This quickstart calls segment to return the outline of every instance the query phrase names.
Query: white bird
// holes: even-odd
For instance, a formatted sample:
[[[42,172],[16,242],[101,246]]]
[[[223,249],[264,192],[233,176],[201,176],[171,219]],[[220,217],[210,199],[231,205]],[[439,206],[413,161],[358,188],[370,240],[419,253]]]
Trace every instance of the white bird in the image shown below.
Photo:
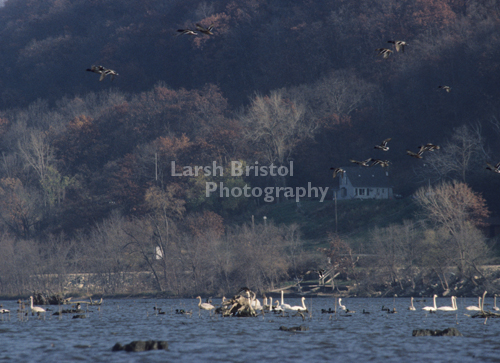
[[[302,306],[291,306],[285,310],[300,311],[307,311],[307,307],[305,305],[305,297],[303,297],[301,298],[302,302]]]
[[[283,298],[284,294],[282,289],[281,291],[281,308],[285,310],[289,309],[292,307],[288,304],[285,304],[284,301],[284,296]]]
[[[408,306],[408,310],[415,311],[416,309],[413,304],[413,302],[414,298],[412,296],[411,298],[411,302],[409,308]]]
[[[453,296],[451,297],[452,305],[453,306],[443,306],[438,308],[438,310],[443,311],[453,311],[457,310],[456,299],[457,298]]]
[[[283,310],[283,308],[279,305],[279,301],[277,299],[275,302],[276,306],[273,306],[272,308],[274,312],[282,312]]]
[[[436,293],[433,297],[433,306],[426,306],[421,309],[428,311],[433,311],[435,312],[437,310],[436,301],[437,296]]]
[[[347,310],[345,305],[342,305],[341,303],[342,299],[340,298],[339,297],[338,302],[339,308],[343,310]]]
[[[0,314],[7,313],[11,312],[7,309],[5,309],[1,308],[0,310]]]
[[[493,310],[498,311],[500,310],[500,307],[499,309],[496,305],[496,300],[497,294],[495,294],[494,297],[494,303]]]
[[[481,311],[481,297],[478,297],[478,306],[467,306],[465,309],[469,311]]]
[[[202,303],[201,295],[196,298],[199,299],[199,303],[198,306],[200,309],[209,310],[209,311],[215,309],[215,308],[216,307],[209,303]]]
[[[46,312],[47,311],[43,308],[38,306],[34,306],[33,303],[33,298],[34,297],[30,296],[30,304],[31,312],[34,313]]]

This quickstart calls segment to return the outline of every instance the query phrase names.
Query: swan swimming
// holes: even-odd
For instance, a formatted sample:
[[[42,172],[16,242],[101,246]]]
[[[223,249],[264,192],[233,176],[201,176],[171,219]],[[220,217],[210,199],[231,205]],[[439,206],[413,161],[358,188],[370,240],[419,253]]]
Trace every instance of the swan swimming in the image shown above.
[[[202,303],[201,295],[196,298],[199,299],[199,303],[198,306],[200,309],[209,310],[209,311],[215,309],[215,308],[216,307],[209,303]]]
[[[496,300],[497,294],[495,294],[494,297],[494,303],[493,310],[498,311],[500,310],[500,308],[498,308],[496,304]]]
[[[438,310],[443,311],[453,311],[457,310],[456,299],[456,297],[454,296],[451,297],[452,305],[453,306],[443,306],[438,308]]]
[[[342,299],[340,297],[338,300],[339,308],[345,311],[346,310],[347,310],[345,305],[342,305],[341,303]]]
[[[286,310],[299,311],[307,311],[307,307],[305,305],[305,297],[303,297],[301,298],[302,304],[302,306],[291,306],[291,307],[286,309]]]
[[[426,306],[421,309],[428,311],[433,311],[433,312],[437,311],[436,300],[437,296],[435,293],[433,296],[433,306]]]
[[[46,312],[47,311],[43,308],[38,306],[34,306],[33,303],[33,296],[30,296],[30,304],[31,312],[34,313]]]
[[[478,297],[478,306],[467,306],[465,309],[469,311],[481,311],[481,297]]]
[[[408,306],[408,310],[415,311],[416,309],[413,304],[413,302],[414,298],[412,296],[411,298],[411,302],[409,308]]]
[[[288,304],[285,304],[284,301],[284,293],[282,289],[281,291],[281,308],[285,310],[289,309],[292,307]]]

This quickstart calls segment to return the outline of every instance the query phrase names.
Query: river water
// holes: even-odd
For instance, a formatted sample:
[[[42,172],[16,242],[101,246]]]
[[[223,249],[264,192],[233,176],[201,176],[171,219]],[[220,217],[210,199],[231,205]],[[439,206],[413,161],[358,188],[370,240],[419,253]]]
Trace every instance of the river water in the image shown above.
[[[59,308],[55,306],[42,317],[30,316],[19,319],[16,301],[0,301],[12,314],[0,314],[0,362],[15,362],[252,362],[394,362],[410,361],[441,362],[500,362],[500,319],[471,318],[464,306],[477,305],[477,298],[457,299],[458,311],[427,313],[421,309],[425,305],[432,305],[432,299],[415,302],[416,311],[408,311],[409,299],[357,298],[346,298],[341,301],[350,310],[355,310],[353,314],[323,314],[320,309],[336,308],[334,298],[307,298],[306,305],[311,312],[304,317],[284,317],[270,313],[253,318],[222,317],[199,310],[195,299],[106,299],[100,307],[92,306],[84,319],[72,319],[74,314],[52,315]],[[129,352],[111,352],[115,343],[127,344],[135,340],[163,340],[169,343],[169,351]],[[455,326],[464,337],[412,337],[413,329],[443,329]],[[309,330],[301,332],[288,332],[279,330],[280,326],[295,327],[303,324]],[[438,298],[437,306],[451,305],[450,298]],[[175,309],[193,310],[192,316],[176,314]],[[300,299],[285,298],[290,305],[301,305]],[[391,314],[381,310],[382,306],[396,309],[397,313]],[[485,311],[492,308],[493,299],[486,298]],[[155,306],[162,309],[166,314],[156,314]],[[371,314],[363,314],[363,309]]]

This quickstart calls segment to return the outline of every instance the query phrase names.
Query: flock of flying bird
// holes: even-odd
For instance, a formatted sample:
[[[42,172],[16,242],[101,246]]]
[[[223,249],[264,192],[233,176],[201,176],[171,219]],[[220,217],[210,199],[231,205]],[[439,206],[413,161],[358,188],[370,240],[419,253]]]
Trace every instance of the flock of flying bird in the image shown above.
[[[198,32],[206,35],[213,35],[212,28],[213,30],[213,24],[206,28],[197,22],[196,26],[196,30],[188,29],[178,29],[177,32],[180,33],[176,35],[197,35]],[[115,71],[104,67],[100,65],[96,66],[94,65],[89,68],[85,71],[96,73],[100,75],[99,81],[103,81],[106,76],[110,75],[113,81],[116,76],[120,75]]]
[[[376,165],[380,165],[381,167],[385,167],[389,166],[390,161],[379,159],[369,158],[361,162],[350,158],[350,162],[357,164],[364,167],[370,167]],[[406,152],[409,156],[419,159],[423,158],[423,153],[427,151],[432,151],[440,149],[440,146],[428,143],[419,147],[419,151],[415,152],[407,149]],[[405,48],[409,44],[405,41],[395,40],[390,40],[387,42],[394,45],[396,52],[404,52]],[[377,48],[376,51],[386,60],[393,52],[393,50],[386,48]],[[387,138],[380,144],[373,148],[388,152],[389,148],[387,145],[391,138]],[[487,163],[486,169],[494,172],[500,174],[500,161],[494,165]],[[331,167],[330,170],[333,170],[333,178],[340,174],[343,178],[345,170],[339,167]],[[451,92],[451,87],[441,85],[437,87],[447,92]]]
[[[419,151],[418,152],[414,152],[410,150],[406,150],[406,153],[410,156],[419,159],[423,158],[423,153],[427,151],[432,151],[441,149],[439,145],[435,145],[431,143],[427,143],[418,147]],[[387,160],[368,158],[367,160],[361,161],[350,159],[350,162],[354,163],[363,167],[369,167],[379,165],[382,167],[387,167],[391,163]],[[389,149],[388,142],[393,138],[388,138],[383,140],[381,144],[375,145],[374,148],[383,151],[388,151]],[[345,170],[339,167],[333,167],[329,169],[333,171],[333,178],[340,174],[343,178]],[[500,162],[497,166],[500,168]]]
[[[199,33],[207,35],[213,35],[213,24],[207,27],[205,27],[198,23],[196,23],[195,30],[188,28],[177,30],[177,36],[182,35],[188,35],[195,36]],[[100,75],[99,81],[103,81],[106,76],[110,75],[112,80],[119,74],[115,71],[104,67],[100,65],[98,66],[93,65],[92,67],[86,70]],[[369,158],[363,161],[358,161],[351,159],[350,161],[364,167],[378,165],[385,167],[389,166],[389,161],[385,160]],[[428,143],[427,144],[419,147],[419,151],[415,152],[410,150],[406,151],[409,156],[419,159],[422,159],[422,154],[426,151],[433,151],[439,149],[439,146]],[[390,40],[387,42],[394,45],[396,52],[404,52],[405,48],[409,44],[405,41],[397,40]],[[390,48],[377,48],[376,51],[386,59],[394,52]],[[392,138],[386,138],[380,145],[376,145],[375,148],[384,151],[389,151],[387,144]],[[487,169],[500,174],[500,161],[494,165],[487,163]],[[344,175],[345,170],[341,168],[336,168],[332,167],[333,173],[333,179],[339,174]],[[451,87],[439,85],[438,88],[450,93]]]

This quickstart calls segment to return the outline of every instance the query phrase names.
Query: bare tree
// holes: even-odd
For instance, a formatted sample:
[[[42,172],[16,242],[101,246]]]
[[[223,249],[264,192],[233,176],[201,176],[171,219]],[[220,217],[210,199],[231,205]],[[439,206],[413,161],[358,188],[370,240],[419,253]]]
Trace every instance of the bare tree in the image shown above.
[[[480,164],[484,158],[484,142],[478,129],[474,130],[466,125],[464,125],[455,129],[450,141],[446,142],[441,149],[433,152],[427,152],[425,156],[426,160],[422,175],[426,178],[433,178],[438,180],[458,178],[465,183],[470,172]]]
[[[294,100],[283,98],[283,91],[272,91],[269,96],[256,96],[249,107],[246,114],[242,115],[241,119],[245,127],[244,135],[246,139],[253,143],[260,152],[262,158],[266,163],[275,165],[278,167],[284,165],[285,161],[289,159],[298,144],[304,139],[312,137],[317,127],[315,123],[305,118],[305,105]]]
[[[417,200],[427,217],[434,225],[447,231],[452,248],[448,249],[449,254],[453,254],[453,261],[462,275],[466,275],[472,270],[479,272],[479,263],[485,259],[487,250],[484,239],[477,227],[482,226],[489,213],[484,199],[479,194],[474,192],[464,183],[454,181],[450,183],[443,183],[435,187],[428,187],[420,188],[415,194]]]

